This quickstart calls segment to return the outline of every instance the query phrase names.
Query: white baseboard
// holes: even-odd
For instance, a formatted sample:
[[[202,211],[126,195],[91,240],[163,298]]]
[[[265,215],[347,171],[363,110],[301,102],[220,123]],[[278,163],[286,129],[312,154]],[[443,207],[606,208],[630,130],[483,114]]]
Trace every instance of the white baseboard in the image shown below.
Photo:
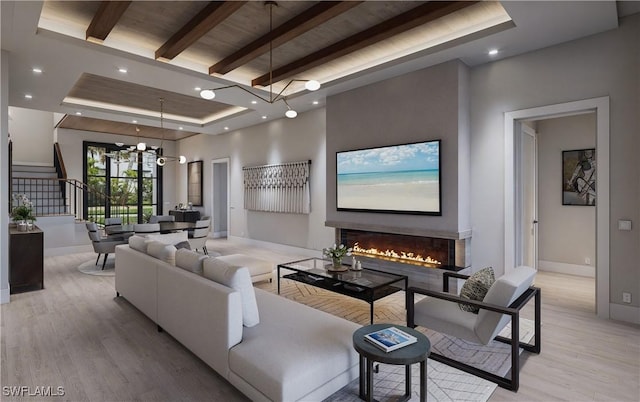
[[[563,263],[551,261],[539,260],[538,263],[538,269],[541,271],[546,271],[579,276],[590,277],[595,278],[595,266]]]
[[[296,254],[308,257],[316,257],[321,258],[322,252],[318,250],[314,250],[292,246],[269,242],[245,238],[244,237],[228,236],[229,239],[246,245],[253,246],[257,246],[267,248],[271,250],[291,254]]]
[[[4,289],[0,289],[0,304],[5,304],[10,302],[10,289],[8,288]]]
[[[635,324],[640,324],[640,307],[625,305],[610,303],[610,319],[615,320],[627,322]]]

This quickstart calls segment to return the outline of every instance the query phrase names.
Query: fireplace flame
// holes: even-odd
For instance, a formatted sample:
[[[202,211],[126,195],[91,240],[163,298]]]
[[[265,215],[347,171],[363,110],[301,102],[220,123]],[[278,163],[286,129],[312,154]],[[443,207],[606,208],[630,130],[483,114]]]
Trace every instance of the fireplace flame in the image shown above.
[[[394,250],[387,250],[383,251],[376,248],[372,248],[366,249],[359,246],[357,241],[352,248],[352,254],[364,256],[376,257],[392,261],[403,261],[422,264],[437,265],[443,265],[440,261],[436,260],[429,256],[424,257],[419,254],[415,254],[411,252],[407,253],[402,251],[398,252]]]

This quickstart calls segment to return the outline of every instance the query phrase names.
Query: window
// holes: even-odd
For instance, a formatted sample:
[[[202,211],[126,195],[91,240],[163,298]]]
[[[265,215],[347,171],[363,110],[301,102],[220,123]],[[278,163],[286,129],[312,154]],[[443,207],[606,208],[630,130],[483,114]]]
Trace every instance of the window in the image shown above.
[[[155,163],[156,155],[154,151],[139,152],[133,147],[118,147],[112,144],[83,142],[85,158],[84,169],[84,180],[89,190],[85,192],[84,207],[84,218],[99,223],[104,223],[105,217],[122,217],[125,223],[146,222],[151,215],[162,213],[161,207],[162,181],[162,168]]]

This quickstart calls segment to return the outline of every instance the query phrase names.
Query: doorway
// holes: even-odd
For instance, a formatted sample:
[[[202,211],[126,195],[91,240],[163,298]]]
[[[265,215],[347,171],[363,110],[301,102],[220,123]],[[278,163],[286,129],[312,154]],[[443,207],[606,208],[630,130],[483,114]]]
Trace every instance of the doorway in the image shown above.
[[[526,120],[539,120],[547,118],[573,115],[588,112],[596,112],[596,147],[598,151],[598,168],[596,174],[597,185],[596,226],[596,256],[595,260],[596,274],[596,313],[598,317],[608,319],[610,315],[609,274],[609,208],[609,97],[602,97],[505,113],[505,223],[505,252],[504,259],[506,272],[521,264],[523,258],[521,237],[517,232],[522,230],[522,214],[517,214],[518,200],[521,195],[519,189],[519,174],[518,165],[522,157],[520,147],[516,146],[519,142],[520,132],[518,122]]]
[[[212,227],[212,236],[215,238],[226,238],[228,234],[229,214],[229,158],[217,159],[212,161],[212,203],[211,207]]]

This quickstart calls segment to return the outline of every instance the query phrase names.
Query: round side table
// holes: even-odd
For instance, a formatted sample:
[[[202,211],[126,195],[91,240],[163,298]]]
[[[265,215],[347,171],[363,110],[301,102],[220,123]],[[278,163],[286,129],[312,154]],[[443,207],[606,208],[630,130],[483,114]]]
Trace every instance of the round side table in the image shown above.
[[[420,402],[426,401],[426,361],[430,351],[430,341],[425,335],[413,329],[403,326],[391,324],[375,324],[359,328],[353,335],[353,344],[355,349],[359,354],[359,369],[360,373],[359,390],[360,398],[369,401],[373,400],[373,362],[405,366],[405,395],[399,400],[404,401],[411,399],[411,364],[420,363]],[[417,342],[390,352],[386,352],[366,340],[365,335],[388,327],[395,327],[417,338]]]

